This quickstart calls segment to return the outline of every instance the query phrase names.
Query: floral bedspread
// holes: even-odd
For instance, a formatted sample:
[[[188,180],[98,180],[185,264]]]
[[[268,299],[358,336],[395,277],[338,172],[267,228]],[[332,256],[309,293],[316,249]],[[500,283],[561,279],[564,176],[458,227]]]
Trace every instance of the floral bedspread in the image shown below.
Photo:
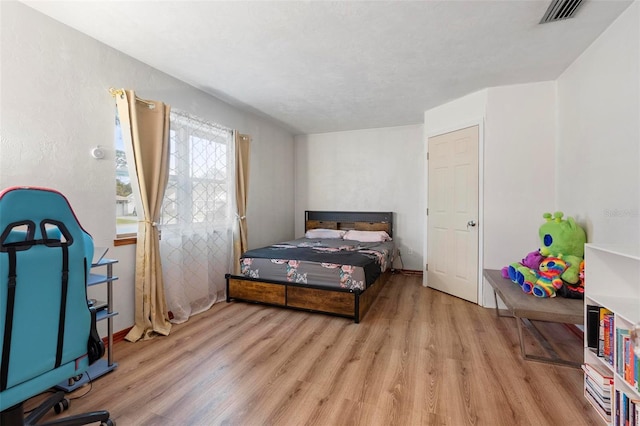
[[[366,243],[337,239],[302,239],[281,243],[258,249],[248,251],[240,258],[242,275],[249,277],[332,287],[362,290],[374,282],[391,264],[396,251],[393,242],[375,243]]]

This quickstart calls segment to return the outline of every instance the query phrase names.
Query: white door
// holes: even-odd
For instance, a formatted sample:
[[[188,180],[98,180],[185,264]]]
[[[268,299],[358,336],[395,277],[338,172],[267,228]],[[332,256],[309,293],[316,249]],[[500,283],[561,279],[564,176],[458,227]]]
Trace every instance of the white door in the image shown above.
[[[477,303],[478,297],[478,180],[478,162],[479,126],[475,126],[428,138],[428,203],[427,280],[428,286],[466,300]]]

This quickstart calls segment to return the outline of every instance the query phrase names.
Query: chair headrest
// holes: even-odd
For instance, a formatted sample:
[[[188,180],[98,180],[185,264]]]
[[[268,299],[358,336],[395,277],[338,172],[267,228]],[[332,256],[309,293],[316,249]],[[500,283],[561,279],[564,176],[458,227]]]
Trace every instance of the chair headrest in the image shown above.
[[[83,245],[84,236],[89,235],[80,225],[66,197],[56,190],[46,188],[24,187],[17,187],[4,190],[0,194],[0,246],[3,252],[7,244],[14,245],[28,245],[29,242],[38,241],[47,245],[54,245],[65,241],[69,246],[73,245],[75,239],[79,239]]]

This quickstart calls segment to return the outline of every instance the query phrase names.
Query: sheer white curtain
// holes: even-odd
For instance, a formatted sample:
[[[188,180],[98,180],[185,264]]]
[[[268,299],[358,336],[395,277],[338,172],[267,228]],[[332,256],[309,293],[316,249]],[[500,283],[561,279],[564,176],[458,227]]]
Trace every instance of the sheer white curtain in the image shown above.
[[[163,204],[160,229],[161,233],[160,248],[168,309],[173,314],[172,323],[184,322],[192,315],[205,311],[218,301],[223,300],[225,289],[225,273],[231,270],[233,249],[232,232],[235,208],[235,177],[233,132],[216,124],[207,122],[179,111],[171,111],[170,123],[170,157],[169,180]]]

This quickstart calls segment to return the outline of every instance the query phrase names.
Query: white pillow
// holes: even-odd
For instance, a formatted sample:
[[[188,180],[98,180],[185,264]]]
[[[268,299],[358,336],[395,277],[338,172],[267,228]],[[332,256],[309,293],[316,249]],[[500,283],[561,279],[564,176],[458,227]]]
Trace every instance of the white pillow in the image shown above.
[[[342,239],[346,232],[345,230],[325,229],[320,228],[308,230],[305,234],[305,238],[319,238],[332,239],[336,238],[338,239]]]
[[[353,240],[361,242],[379,242],[390,241],[391,237],[384,231],[366,231],[350,230],[342,237],[346,240]]]

